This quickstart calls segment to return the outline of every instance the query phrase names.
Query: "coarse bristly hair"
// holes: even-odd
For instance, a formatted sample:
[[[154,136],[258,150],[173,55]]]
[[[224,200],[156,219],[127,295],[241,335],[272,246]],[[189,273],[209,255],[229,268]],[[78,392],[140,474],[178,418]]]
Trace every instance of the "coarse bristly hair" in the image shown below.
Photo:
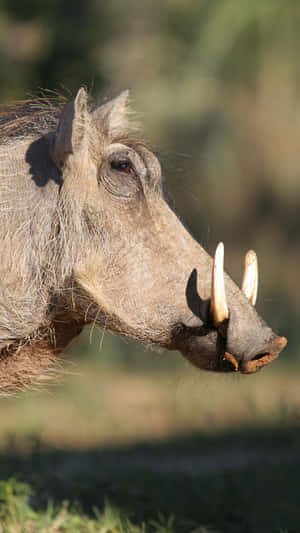
[[[4,105],[0,105],[0,142],[2,143],[11,138],[35,134],[39,135],[43,135],[56,129],[61,111],[66,102],[64,98],[50,98],[45,96],[26,100],[11,104]]]
[[[39,136],[44,135],[56,129],[62,112],[70,99],[61,93],[50,91],[43,91],[41,96],[26,99],[9,104],[0,105],[0,144],[4,143],[10,138],[38,135]],[[128,91],[124,91],[121,95],[126,101],[121,101],[122,105],[117,109],[113,127],[113,136],[116,140],[122,137],[132,139],[133,132],[140,132],[140,124],[137,118],[137,114],[133,112],[130,106],[130,96]],[[93,102],[89,105],[92,112],[95,105]],[[103,106],[111,102],[100,102]]]

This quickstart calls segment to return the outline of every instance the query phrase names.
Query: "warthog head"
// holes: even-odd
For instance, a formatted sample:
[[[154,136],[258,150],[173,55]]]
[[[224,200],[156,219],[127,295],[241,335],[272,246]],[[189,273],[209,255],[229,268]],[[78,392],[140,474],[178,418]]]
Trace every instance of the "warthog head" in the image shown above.
[[[132,137],[127,108],[127,92],[93,111],[88,108],[86,90],[80,89],[75,99],[61,111],[51,104],[28,102],[20,106],[0,106],[0,251],[0,391],[9,392],[23,387],[38,376],[54,362],[57,356],[82,329],[84,325],[93,322],[105,328],[172,350],[178,350],[199,368],[215,371],[255,372],[276,358],[286,343],[286,338],[276,336],[255,311],[258,276],[255,252],[247,253],[244,278],[241,291],[223,271],[223,243],[218,245],[214,259],[193,239],[167,204],[163,196],[160,164],[143,142]]]
[[[73,289],[58,292],[57,302],[64,298],[66,328],[68,312],[84,323],[95,321],[101,326],[171,350],[178,350],[199,368],[215,371],[240,371],[244,373],[253,373],[275,359],[286,343],[286,338],[275,335],[254,309],[258,279],[256,255],[252,252],[247,253],[244,279],[241,291],[223,271],[223,244],[218,245],[214,259],[193,239],[167,204],[162,193],[161,170],[158,160],[141,142],[128,136],[127,111],[127,92],[90,113],[87,106],[87,93],[81,88],[74,101],[68,104],[62,114],[57,131],[48,135],[52,160],[61,173],[62,181],[59,200],[60,212],[59,234],[61,262],[72,266],[71,270],[65,266],[62,271],[71,273],[64,280],[64,287]]]

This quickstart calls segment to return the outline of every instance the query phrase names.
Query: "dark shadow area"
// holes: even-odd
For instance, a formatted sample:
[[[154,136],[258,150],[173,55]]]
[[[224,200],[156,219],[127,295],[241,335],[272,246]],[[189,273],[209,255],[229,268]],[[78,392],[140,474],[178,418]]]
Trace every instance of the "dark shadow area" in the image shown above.
[[[207,324],[209,320],[209,311],[210,299],[205,300],[201,298],[198,293],[197,286],[197,278],[198,276],[197,269],[194,268],[191,273],[188,280],[185,293],[186,295],[187,303],[191,311],[205,324]]]
[[[53,182],[60,186],[62,185],[62,176],[51,160],[49,154],[49,146],[46,137],[42,137],[32,143],[26,153],[26,161],[30,166],[30,173],[35,184],[39,187],[45,187],[50,180],[55,181]]]
[[[135,523],[150,520],[159,510],[166,515],[175,514],[175,532],[190,532],[198,524],[210,526],[220,532],[240,533],[293,532],[299,531],[300,519],[299,495],[300,491],[300,431],[297,425],[276,426],[247,428],[215,435],[188,434],[161,441],[146,442],[129,446],[92,448],[79,450],[50,448],[37,440],[33,444],[31,452],[26,455],[17,451],[20,444],[17,438],[11,437],[6,450],[1,452],[0,458],[1,480],[5,480],[12,476],[29,483],[35,492],[31,504],[37,508],[45,508],[49,499],[58,504],[66,500],[72,503],[77,502],[84,511],[92,516],[94,506],[102,510],[106,499],[128,514]]]

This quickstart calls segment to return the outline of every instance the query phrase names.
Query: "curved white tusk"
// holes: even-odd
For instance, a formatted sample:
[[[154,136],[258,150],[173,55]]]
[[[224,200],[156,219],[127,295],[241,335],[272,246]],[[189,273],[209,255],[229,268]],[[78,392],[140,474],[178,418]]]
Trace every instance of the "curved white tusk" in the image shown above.
[[[229,318],[229,313],[226,300],[223,264],[224,266],[224,246],[222,242],[220,242],[216,249],[214,260],[212,275],[212,292],[210,308],[213,320],[214,325],[217,327],[221,325],[225,320]]]
[[[254,307],[257,298],[258,282],[258,269],[257,258],[256,253],[252,250],[247,252],[245,259],[245,267],[242,285],[242,291],[249,300]]]

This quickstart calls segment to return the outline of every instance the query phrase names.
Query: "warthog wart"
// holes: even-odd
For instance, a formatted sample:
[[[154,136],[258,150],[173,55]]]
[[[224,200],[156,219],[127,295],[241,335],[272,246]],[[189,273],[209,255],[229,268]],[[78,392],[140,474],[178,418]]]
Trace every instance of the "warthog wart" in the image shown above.
[[[51,366],[59,354],[86,324],[94,322],[100,326],[172,350],[178,350],[198,367],[208,370],[254,372],[273,360],[287,343],[285,338],[276,336],[254,310],[257,288],[257,264],[254,252],[248,252],[242,291],[223,271],[223,244],[218,245],[214,261],[191,236],[168,206],[162,192],[160,164],[144,143],[134,137],[129,120],[127,92],[94,110],[89,110],[86,91],[80,88],[75,99],[62,109],[38,101],[0,108],[0,178],[1,260],[0,303],[0,390],[7,392],[22,388]]]

